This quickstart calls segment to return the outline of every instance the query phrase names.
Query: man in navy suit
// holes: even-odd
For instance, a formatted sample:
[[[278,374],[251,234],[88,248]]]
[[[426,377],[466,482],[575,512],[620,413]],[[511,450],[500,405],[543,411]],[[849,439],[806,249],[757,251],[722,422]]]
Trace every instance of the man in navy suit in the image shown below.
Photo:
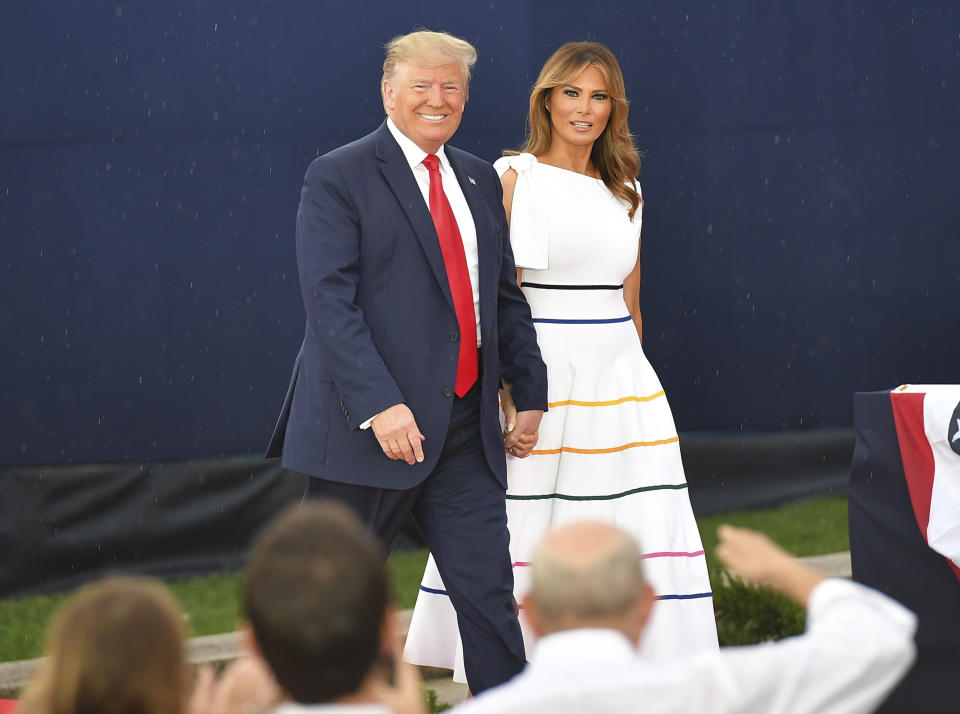
[[[523,668],[525,656],[515,608],[505,511],[506,451],[528,452],[546,405],[546,377],[528,307],[518,287],[498,177],[490,164],[446,144],[460,124],[476,52],[467,42],[443,33],[419,31],[389,42],[381,87],[387,120],[373,133],[316,159],[307,170],[298,211],[296,238],[299,275],[307,319],[306,333],[268,456],[283,455],[283,466],[308,475],[307,496],[339,499],[351,506],[384,541],[389,543],[411,512],[434,556],[457,615],[469,685],[475,693],[505,681]],[[506,442],[499,423],[498,390],[501,380],[508,385],[518,410]]]

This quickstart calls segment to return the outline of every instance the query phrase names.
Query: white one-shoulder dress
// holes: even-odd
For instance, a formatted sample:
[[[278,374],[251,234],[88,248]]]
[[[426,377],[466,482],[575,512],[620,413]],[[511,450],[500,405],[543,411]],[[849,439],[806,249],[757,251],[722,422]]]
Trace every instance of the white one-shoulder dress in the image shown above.
[[[711,590],[700,537],[690,504],[673,417],[660,381],[646,358],[623,298],[622,280],[634,269],[639,249],[641,208],[631,221],[626,203],[612,194],[600,180],[538,162],[530,153],[503,158],[494,163],[500,175],[512,167],[518,174],[511,212],[511,241],[517,265],[523,269],[522,288],[530,306],[548,376],[549,411],[543,416],[538,444],[527,459],[508,457],[507,515],[517,602],[529,588],[533,549],[547,531],[559,525],[585,519],[611,522],[634,534],[642,548],[645,573],[658,598],[641,644],[643,654],[659,660],[718,647]],[[454,669],[457,681],[465,681],[455,613],[431,556],[424,573],[403,656],[416,664]],[[520,613],[528,658],[533,651],[534,636]]]

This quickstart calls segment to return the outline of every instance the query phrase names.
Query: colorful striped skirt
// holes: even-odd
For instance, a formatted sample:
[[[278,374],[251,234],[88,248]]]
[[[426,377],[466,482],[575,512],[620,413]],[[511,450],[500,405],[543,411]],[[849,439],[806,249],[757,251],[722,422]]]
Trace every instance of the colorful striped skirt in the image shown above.
[[[579,520],[599,520],[616,524],[636,536],[644,556],[645,573],[658,598],[643,637],[642,653],[658,660],[718,647],[710,585],[700,537],[690,504],[673,416],[658,378],[645,356],[633,323],[617,288],[586,291],[554,290],[525,286],[548,371],[549,409],[541,422],[540,439],[531,455],[522,460],[508,456],[507,514],[517,601],[529,588],[533,549],[548,529]],[[455,678],[463,682],[462,657],[455,615],[432,557],[426,566],[403,657],[416,664],[455,669]],[[536,639],[520,613],[528,657]]]

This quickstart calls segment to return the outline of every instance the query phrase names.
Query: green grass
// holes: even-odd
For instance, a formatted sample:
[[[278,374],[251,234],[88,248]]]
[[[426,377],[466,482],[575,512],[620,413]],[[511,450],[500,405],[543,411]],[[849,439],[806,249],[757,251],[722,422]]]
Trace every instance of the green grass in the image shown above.
[[[748,644],[800,634],[805,627],[805,611],[781,594],[725,577],[722,568],[714,556],[718,526],[724,523],[765,532],[775,543],[797,556],[814,556],[849,550],[846,497],[832,497],[804,501],[773,509],[737,512],[698,519],[710,576],[719,641],[722,646]]]
[[[849,550],[849,538],[847,520],[847,502],[845,497],[826,497],[799,502],[773,509],[735,512],[698,519],[701,536],[707,555],[708,566],[713,571],[718,567],[713,555],[717,542],[717,529],[719,525],[726,523],[736,526],[749,528],[763,532],[779,545],[796,556],[806,556],[821,555]]]
[[[67,596],[62,594],[39,596],[14,600],[0,601],[0,661],[6,661],[31,658],[41,656],[43,641],[43,631],[49,617]]]
[[[402,552],[393,553],[389,559],[389,571],[392,579],[394,599],[400,609],[407,609],[412,608],[416,600],[417,594],[428,556],[428,550],[424,549],[416,551]]]
[[[242,574],[222,575],[190,578],[166,583],[168,587],[182,608],[189,633],[196,636],[221,633],[234,630],[240,618],[240,586]],[[66,593],[31,597],[14,600],[0,600],[0,662],[34,658],[42,655],[44,628],[51,615],[68,596]]]
[[[235,630],[241,619],[241,606],[242,572],[226,575],[191,578],[168,583],[169,588],[185,613],[189,631],[196,636],[222,633]]]
[[[766,533],[785,549],[799,556],[826,554],[849,549],[845,497],[816,499],[769,510],[730,513],[698,520],[708,559],[722,644],[731,644],[790,634],[803,626],[802,612],[772,593],[739,584],[727,585],[720,581],[719,567],[713,558],[717,526],[722,523],[753,528]],[[167,584],[185,612],[191,634],[197,636],[233,631],[240,618],[239,595],[243,577],[239,574],[184,579]],[[66,595],[52,595],[0,601],[0,662],[38,657],[43,651],[43,631],[49,617]],[[393,554],[389,561],[396,601],[401,609],[413,606],[427,556],[426,550]]]

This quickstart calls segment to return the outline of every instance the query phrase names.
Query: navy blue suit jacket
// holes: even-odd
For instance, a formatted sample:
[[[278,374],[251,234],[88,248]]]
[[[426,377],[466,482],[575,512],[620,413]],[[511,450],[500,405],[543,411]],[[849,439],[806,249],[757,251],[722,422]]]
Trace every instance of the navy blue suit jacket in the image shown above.
[[[450,420],[460,338],[474,339],[473,335],[460,336],[440,246],[430,213],[404,155],[384,122],[375,132],[314,160],[306,173],[297,218],[296,241],[299,276],[307,318],[305,336],[267,456],[281,456],[284,467],[329,480],[392,489],[409,489],[427,477],[439,458]],[[546,376],[528,306],[518,286],[498,176],[490,164],[446,144],[444,149],[469,205],[476,227],[479,259],[481,427],[484,454],[492,472],[506,488],[506,464],[498,413],[499,378],[510,383],[518,409],[546,409]],[[411,410],[423,435],[424,463],[411,465],[385,457],[371,430],[359,430],[361,422],[402,401]]]

